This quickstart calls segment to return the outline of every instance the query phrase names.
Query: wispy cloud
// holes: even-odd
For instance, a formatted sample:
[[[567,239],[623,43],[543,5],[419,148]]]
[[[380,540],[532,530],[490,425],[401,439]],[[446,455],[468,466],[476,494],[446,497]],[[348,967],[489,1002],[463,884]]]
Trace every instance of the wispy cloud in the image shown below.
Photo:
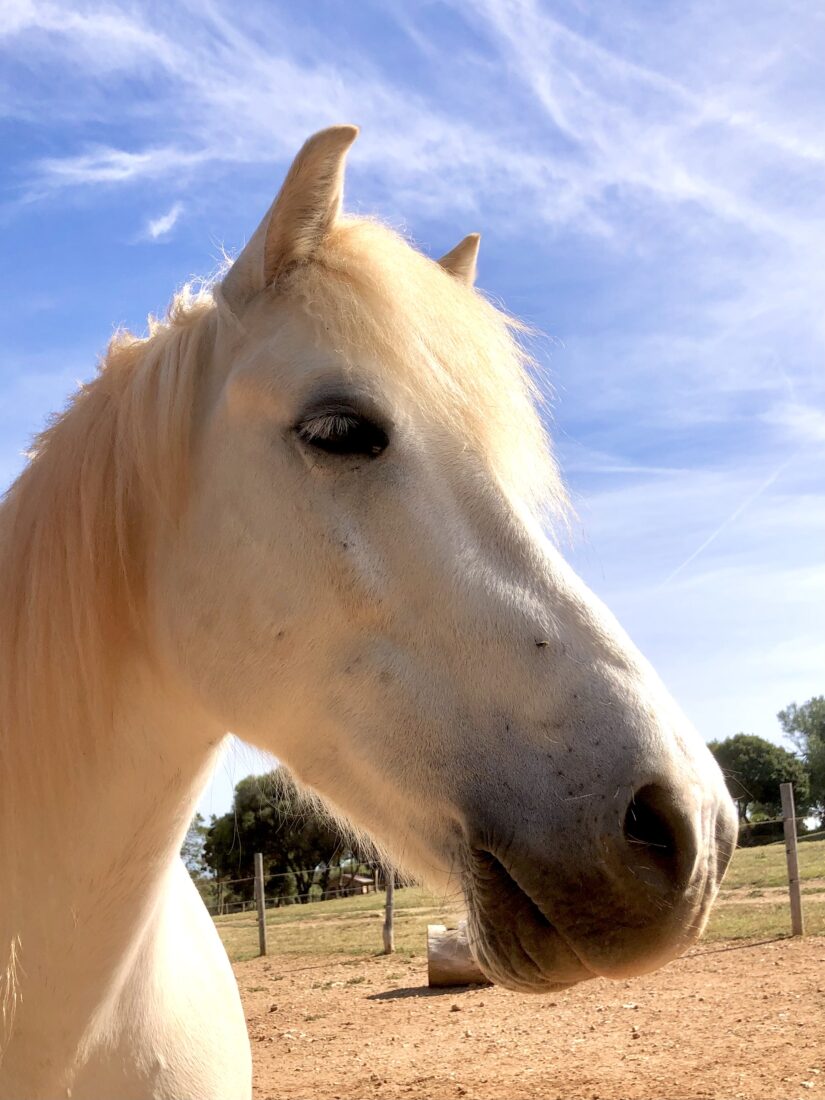
[[[105,94],[97,78],[126,78],[146,64],[162,75],[153,96],[155,135],[143,143],[136,133],[129,148],[103,147],[39,160],[34,166],[34,188],[122,183],[167,177],[184,167],[232,163],[264,163],[288,152],[317,125],[350,118],[365,125],[360,154],[374,172],[419,205],[472,206],[509,196],[522,221],[529,214],[551,226],[570,226],[603,235],[624,231],[628,194],[671,207],[691,206],[749,230],[781,237],[810,233],[810,226],[770,199],[759,178],[772,167],[759,154],[736,161],[727,150],[751,142],[802,161],[820,163],[825,157],[823,143],[756,118],[741,107],[737,86],[700,91],[627,57],[571,28],[532,0],[481,0],[474,13],[478,32],[487,34],[497,65],[521,85],[533,131],[525,143],[524,126],[471,108],[467,91],[490,77],[490,62],[472,53],[458,54],[426,95],[362,52],[335,50],[322,34],[298,57],[283,46],[291,38],[299,48],[307,32],[282,7],[250,8],[247,23],[216,4],[170,12],[159,27],[138,6],[123,10],[116,2],[68,12],[49,4],[19,4],[5,32],[23,58],[57,54],[84,74],[71,110],[106,111]],[[404,14],[404,31],[415,36],[415,17]],[[141,116],[131,111],[139,134]]]
[[[737,520],[767,490],[773,485],[787,467],[796,458],[795,454],[782,463],[752,490],[714,530],[681,562],[670,573],[661,584],[660,589],[664,589],[685,570],[721,536],[723,532]]]
[[[182,168],[190,168],[204,161],[204,154],[171,147],[148,148],[138,152],[130,152],[110,147],[100,147],[78,154],[56,158],[42,158],[34,163],[36,188],[56,189],[61,187],[124,183],[140,179],[158,179],[166,177]]]
[[[821,548],[825,543],[825,515],[821,495],[820,465],[787,462],[784,470],[750,471],[731,463],[723,469],[673,471],[672,476],[638,476],[617,486],[610,482],[588,494],[581,519],[588,535],[573,552],[576,564],[587,580],[602,594],[707,737],[724,737],[742,729],[777,737],[776,711],[794,699],[805,698],[817,691],[825,658],[820,612],[825,596]]]
[[[152,28],[148,22],[138,18],[119,7],[116,3],[87,5],[81,3],[70,6],[39,0],[10,0],[3,6],[3,19],[0,25],[0,39],[18,42],[27,35],[38,35],[36,42],[30,45],[39,53],[61,51],[64,43],[70,43],[75,56],[82,56],[98,70],[131,68],[144,65],[147,58],[154,58],[158,63],[169,64],[176,52],[167,37]]]
[[[180,216],[183,211],[183,206],[180,202],[176,202],[166,213],[154,219],[150,219],[147,223],[146,228],[147,235],[153,240],[157,240],[169,234],[177,223]]]

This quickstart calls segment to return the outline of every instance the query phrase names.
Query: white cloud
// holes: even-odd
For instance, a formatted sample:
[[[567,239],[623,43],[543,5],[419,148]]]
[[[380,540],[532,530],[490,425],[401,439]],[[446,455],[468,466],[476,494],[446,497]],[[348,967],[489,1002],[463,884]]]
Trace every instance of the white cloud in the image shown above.
[[[26,36],[36,35],[36,52],[63,54],[66,46],[70,46],[75,58],[81,58],[98,71],[144,67],[147,61],[161,65],[173,64],[177,52],[168,38],[114,4],[87,5],[85,11],[82,4],[64,5],[33,0],[7,0],[3,6],[3,19],[0,23],[0,40],[14,41],[14,48],[18,50],[22,38],[24,50]]]
[[[793,438],[803,445],[818,444],[825,444],[825,409],[794,401],[778,403],[763,415],[763,420],[768,424],[781,427],[789,437]]]
[[[592,206],[615,184],[647,189],[668,201],[700,202],[720,215],[771,228],[771,211],[743,189],[728,186],[701,164],[709,148],[718,152],[720,133],[740,131],[797,156],[817,161],[825,157],[821,144],[752,117],[735,87],[726,91],[731,107],[716,93],[702,95],[573,31],[530,0],[482,0],[473,16],[479,30],[486,29],[510,79],[521,78],[554,127],[573,147],[525,150],[507,136],[508,124],[448,109],[436,90],[429,96],[378,70],[370,58],[353,50],[332,50],[330,40],[318,34],[314,60],[307,60],[298,30],[283,7],[250,8],[248,25],[218,4],[192,10],[171,8],[160,25],[116,3],[65,7],[42,3],[12,4],[4,35],[23,57],[49,55],[83,68],[77,92],[99,110],[109,90],[94,83],[97,75],[152,67],[165,77],[153,94],[155,125],[177,139],[130,151],[129,172],[112,177],[59,172],[56,157],[40,164],[63,183],[136,177],[158,163],[151,149],[181,143],[183,149],[214,160],[267,160],[291,148],[313,125],[349,117],[372,128],[383,151],[383,170],[417,179],[422,170],[475,167],[474,189],[481,192],[519,180],[551,222],[567,216],[598,220]],[[451,58],[456,85],[484,76],[482,64],[470,53]],[[415,35],[414,16],[400,14],[406,32]],[[172,172],[175,158],[167,153],[159,163]]]
[[[180,202],[176,202],[166,213],[154,219],[149,220],[146,227],[146,231],[149,237],[153,240],[157,240],[169,234],[176,224],[183,210],[183,206]]]
[[[761,235],[808,237],[811,228],[771,202],[759,182],[760,155],[731,158],[724,150],[755,142],[807,162],[825,158],[823,147],[777,123],[754,120],[737,85],[696,91],[575,32],[530,0],[482,0],[474,12],[474,30],[487,34],[507,80],[523,82],[525,115],[545,114],[545,123],[520,130],[517,118],[473,109],[471,89],[490,80],[484,63],[471,53],[454,56],[431,91],[412,89],[357,50],[340,51],[320,32],[309,49],[301,49],[304,31],[291,24],[288,8],[250,8],[247,24],[217,4],[197,9],[171,9],[161,25],[115,3],[66,9],[46,4],[20,4],[11,23],[16,51],[37,57],[47,53],[83,70],[70,110],[83,111],[84,99],[91,118],[114,108],[99,77],[150,66],[162,75],[150,96],[155,133],[148,141],[132,135],[129,148],[97,148],[37,162],[35,189],[120,183],[167,177],[184,168],[235,163],[265,163],[292,152],[309,131],[330,122],[352,120],[365,126],[358,157],[378,180],[403,192],[406,203],[432,211],[508,201],[510,216],[521,225],[529,218],[599,234],[624,233],[622,193],[669,206],[692,206]],[[143,105],[119,97],[116,108],[139,123]],[[416,12],[399,16],[412,38]]]
[[[148,148],[137,154],[109,147],[99,147],[84,153],[56,158],[44,158],[36,162],[39,185],[46,185],[52,189],[70,185],[85,185],[121,183],[138,179],[159,179],[183,168],[190,168],[204,161],[204,153],[189,153],[173,147]]]

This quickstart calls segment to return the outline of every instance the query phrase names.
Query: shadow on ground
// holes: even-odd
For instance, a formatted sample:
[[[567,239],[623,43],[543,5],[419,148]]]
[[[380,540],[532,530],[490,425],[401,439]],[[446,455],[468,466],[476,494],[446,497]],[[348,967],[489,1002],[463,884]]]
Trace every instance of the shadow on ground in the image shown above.
[[[454,987],[431,987],[427,986],[399,988],[378,993],[368,995],[366,999],[372,1001],[392,1001],[413,998],[437,997],[447,995],[459,995],[480,988],[476,984]]]

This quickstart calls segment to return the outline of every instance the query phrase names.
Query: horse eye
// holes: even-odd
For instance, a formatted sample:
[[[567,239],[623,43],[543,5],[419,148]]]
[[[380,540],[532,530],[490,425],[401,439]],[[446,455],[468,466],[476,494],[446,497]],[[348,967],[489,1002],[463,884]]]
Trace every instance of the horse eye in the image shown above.
[[[304,420],[297,428],[298,436],[304,444],[331,455],[373,457],[380,455],[388,447],[389,437],[382,427],[353,410],[342,410],[317,413]]]

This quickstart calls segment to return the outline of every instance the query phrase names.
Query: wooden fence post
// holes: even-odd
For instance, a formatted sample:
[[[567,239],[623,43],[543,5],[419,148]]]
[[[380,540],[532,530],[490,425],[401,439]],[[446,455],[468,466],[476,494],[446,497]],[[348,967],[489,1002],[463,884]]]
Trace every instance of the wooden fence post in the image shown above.
[[[799,875],[796,823],[793,787],[792,783],[781,783],[780,788],[787,865],[791,914],[792,935],[804,936],[804,925]]]
[[[383,928],[383,936],[384,954],[388,955],[393,953],[394,949],[394,870],[390,869],[385,874],[386,899],[385,904],[385,918]]]
[[[254,853],[255,882],[255,893],[257,905],[259,936],[259,953],[262,957],[267,955],[267,941],[263,865],[262,853]]]

